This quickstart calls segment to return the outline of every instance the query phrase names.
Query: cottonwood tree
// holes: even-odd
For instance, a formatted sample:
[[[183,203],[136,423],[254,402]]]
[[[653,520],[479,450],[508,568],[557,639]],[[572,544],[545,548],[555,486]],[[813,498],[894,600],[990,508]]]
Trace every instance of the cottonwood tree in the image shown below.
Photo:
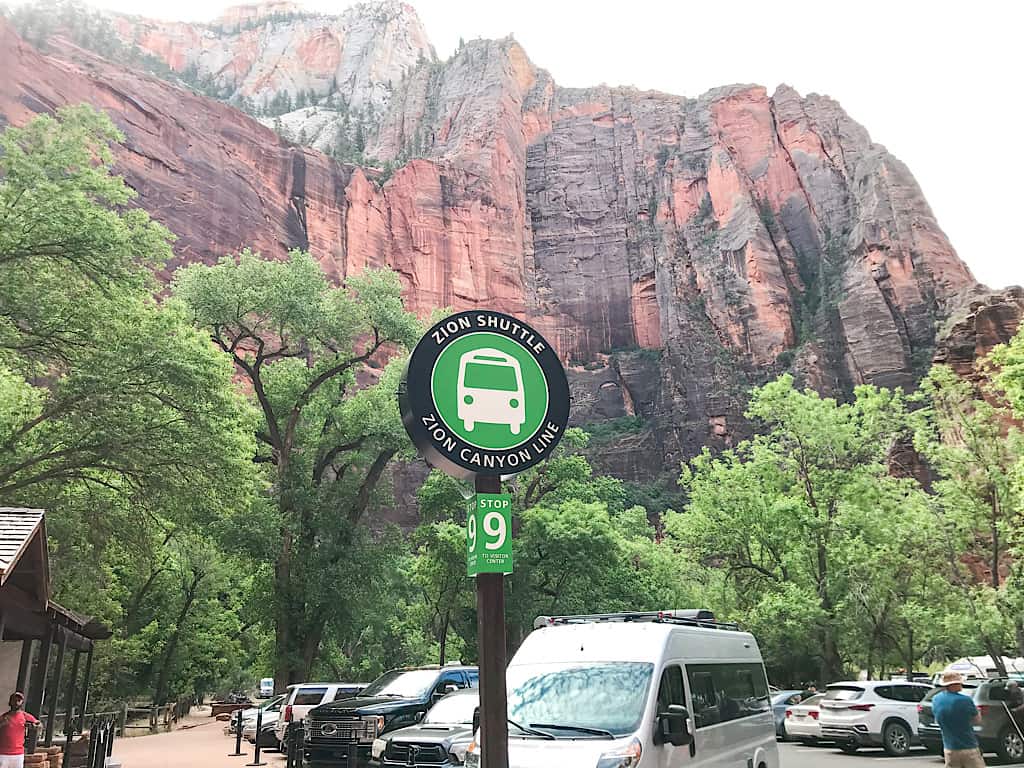
[[[233,387],[231,362],[173,306],[159,304],[152,295],[157,286],[152,271],[171,256],[172,234],[131,204],[135,194],[113,170],[113,145],[123,138],[105,115],[83,106],[65,108],[0,133],[0,503],[46,507],[54,591],[58,599],[112,627],[115,638],[99,646],[94,671],[102,693],[113,696],[151,693],[166,636],[154,631],[179,590],[166,580],[170,539],[184,534],[209,546],[204,527],[228,511],[247,507],[252,481],[252,413]],[[233,609],[230,605],[197,621],[195,597],[184,618],[206,638],[220,638],[212,625]],[[166,657],[173,663],[188,662],[181,642]],[[178,682],[168,673],[161,696],[170,694]]]
[[[873,517],[899,514],[903,500],[902,481],[887,476],[886,456],[905,424],[902,400],[898,394],[866,386],[858,387],[853,402],[841,404],[810,391],[798,392],[788,374],[754,391],[746,415],[762,425],[764,433],[716,457],[706,451],[685,467],[680,481],[691,495],[686,511],[670,520],[670,534],[707,565],[724,569],[740,595],[744,609],[771,629],[786,624],[813,628],[810,639],[805,631],[793,636],[806,641],[801,650],[819,660],[818,678],[825,682],[840,678],[845,654],[839,632],[839,607],[849,588],[841,555],[858,528],[871,527]]]
[[[170,234],[140,210],[124,208],[135,194],[112,170],[111,144],[121,138],[106,116],[84,107],[62,109],[56,118],[38,117],[23,128],[9,128],[0,135],[0,500],[38,499],[45,489],[76,482],[140,491],[202,489],[214,494],[224,478],[245,473],[237,458],[248,451],[242,404],[230,387],[230,364],[171,307],[159,307],[149,294],[154,284],[149,268],[170,256]]]
[[[1012,423],[1012,415],[1002,392],[987,382],[980,390],[946,366],[935,366],[922,383],[918,399],[921,406],[914,414],[915,432],[914,446],[935,472],[932,501],[936,516],[940,520],[947,573],[951,584],[960,594],[973,625],[975,634],[1004,675],[1002,657],[1014,634],[1024,640],[1018,593],[1008,581],[1012,546],[1020,537],[1019,489],[1015,485],[1015,470],[1024,455],[1024,437]]]
[[[270,547],[274,561],[274,625],[276,648],[275,682],[279,688],[306,678],[318,655],[325,628],[348,589],[360,588],[345,577],[344,561],[356,530],[374,501],[389,462],[409,445],[396,407],[401,361],[381,362],[384,356],[397,354],[415,342],[422,331],[415,317],[403,308],[398,275],[385,269],[348,277],[342,286],[331,288],[318,264],[306,253],[292,252],[284,262],[266,261],[247,251],[213,266],[193,265],[178,272],[173,293],[188,307],[196,324],[229,356],[263,418],[255,434],[260,447],[254,459],[266,467],[274,541]]]

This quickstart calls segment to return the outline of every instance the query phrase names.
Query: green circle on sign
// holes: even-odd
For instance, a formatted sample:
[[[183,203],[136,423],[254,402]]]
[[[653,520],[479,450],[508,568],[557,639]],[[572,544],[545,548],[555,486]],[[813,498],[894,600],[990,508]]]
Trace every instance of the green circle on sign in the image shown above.
[[[482,449],[508,450],[527,442],[542,425],[548,409],[548,393],[546,381],[539,363],[529,351],[517,342],[505,336],[489,332],[478,332],[459,337],[446,346],[437,358],[431,377],[432,396],[440,418],[449,429],[466,443]]]

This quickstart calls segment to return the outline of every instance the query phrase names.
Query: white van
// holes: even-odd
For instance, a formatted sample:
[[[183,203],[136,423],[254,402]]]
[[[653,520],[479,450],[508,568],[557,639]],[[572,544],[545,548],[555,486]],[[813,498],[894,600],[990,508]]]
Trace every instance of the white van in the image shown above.
[[[767,681],[759,649],[752,635],[738,630],[735,625],[717,622],[708,610],[690,610],[540,618],[508,667],[509,768],[562,768],[569,766],[604,768],[675,768],[685,766],[713,766],[717,768],[779,768],[779,759]],[[480,768],[480,747],[474,742],[467,756],[466,768]]]
[[[261,678],[259,685],[259,698],[268,698],[272,696],[274,692],[274,678]]]

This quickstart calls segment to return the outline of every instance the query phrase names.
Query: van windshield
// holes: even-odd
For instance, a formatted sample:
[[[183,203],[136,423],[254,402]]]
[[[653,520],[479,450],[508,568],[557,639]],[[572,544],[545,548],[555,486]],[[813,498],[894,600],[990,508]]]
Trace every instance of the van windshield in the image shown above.
[[[635,662],[591,664],[568,663],[534,664],[509,667],[507,671],[508,699],[508,717],[513,721],[530,727],[548,725],[561,726],[551,734],[560,738],[586,738],[586,733],[573,731],[573,727],[609,732],[617,736],[629,735],[637,729],[642,719],[654,664]]]
[[[466,365],[464,382],[465,386],[471,388],[508,391],[516,391],[518,387],[517,378],[513,367],[506,364],[491,364],[469,363]]]

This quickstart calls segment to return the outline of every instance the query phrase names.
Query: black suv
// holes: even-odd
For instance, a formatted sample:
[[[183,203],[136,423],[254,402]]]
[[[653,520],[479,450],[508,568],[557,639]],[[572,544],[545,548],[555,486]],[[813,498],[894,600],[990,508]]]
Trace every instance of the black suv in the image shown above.
[[[360,765],[364,766],[370,761],[373,742],[381,735],[419,722],[429,708],[447,694],[462,689],[478,687],[478,668],[458,665],[389,671],[373,682],[356,697],[324,704],[311,710],[304,720],[305,738],[304,758],[311,768]]]
[[[1004,761],[1018,762],[1024,759],[1024,740],[1018,727],[1024,728],[1024,724],[1013,724],[1004,704],[1006,697],[1006,679],[988,679],[984,680],[968,680],[962,692],[973,699],[981,715],[981,725],[974,728],[983,752],[996,752]],[[937,688],[928,693],[919,706],[919,736],[922,744],[932,752],[942,753],[941,731],[933,716],[931,699],[944,688]]]

